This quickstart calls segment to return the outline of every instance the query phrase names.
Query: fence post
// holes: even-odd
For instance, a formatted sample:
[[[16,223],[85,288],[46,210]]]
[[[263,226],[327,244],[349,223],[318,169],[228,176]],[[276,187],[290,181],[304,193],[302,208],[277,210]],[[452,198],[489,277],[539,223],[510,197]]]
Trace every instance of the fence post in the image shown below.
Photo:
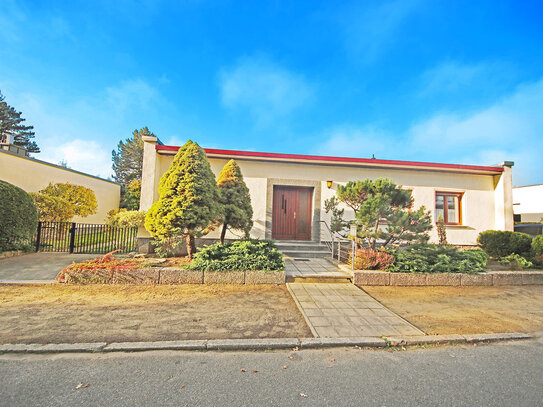
[[[70,245],[69,250],[70,254],[73,254],[74,250],[75,243],[75,239],[76,223],[73,222],[70,228]]]
[[[39,252],[40,246],[41,237],[42,221],[38,222],[37,234],[36,239],[36,252]]]

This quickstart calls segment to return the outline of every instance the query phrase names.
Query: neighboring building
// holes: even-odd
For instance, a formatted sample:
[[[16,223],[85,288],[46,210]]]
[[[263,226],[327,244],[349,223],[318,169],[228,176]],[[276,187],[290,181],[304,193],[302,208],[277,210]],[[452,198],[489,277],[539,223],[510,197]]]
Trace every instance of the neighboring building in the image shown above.
[[[534,185],[530,185],[515,187],[513,189],[513,206],[515,222],[530,223],[540,223],[541,219],[543,219],[543,184],[536,184]]]
[[[388,178],[412,191],[416,208],[424,206],[436,213],[442,213],[447,223],[447,235],[449,243],[463,245],[474,245],[479,232],[490,229],[513,230],[512,187],[511,169],[513,162],[506,162],[500,166],[478,166],[335,157],[313,156],[210,149],[205,149],[213,172],[217,175],[229,159],[235,159],[239,165],[250,192],[254,213],[254,223],[251,236],[257,238],[308,240],[317,241],[330,239],[323,222],[330,224],[331,214],[324,212],[324,201],[334,195],[338,185],[354,180]],[[144,159],[140,208],[146,211],[158,198],[158,187],[159,179],[169,167],[179,147],[161,145],[155,137],[144,137]],[[150,238],[148,232],[141,227],[139,235],[143,247],[143,241]],[[431,232],[432,241],[437,241],[437,233],[435,227]],[[216,232],[205,237],[216,238]]]
[[[29,157],[25,149],[9,143],[8,139],[2,139],[0,143],[0,179],[17,186],[28,192],[37,192],[45,187],[50,183],[67,182],[86,187],[94,191],[98,204],[97,213],[83,218],[75,216],[73,222],[103,224],[108,211],[119,208],[120,196],[120,185],[108,180]]]

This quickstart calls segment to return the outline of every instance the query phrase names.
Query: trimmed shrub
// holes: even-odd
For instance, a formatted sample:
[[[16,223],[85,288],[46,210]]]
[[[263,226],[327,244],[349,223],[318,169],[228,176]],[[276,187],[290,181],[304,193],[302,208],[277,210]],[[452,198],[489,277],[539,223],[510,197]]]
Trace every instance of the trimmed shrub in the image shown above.
[[[539,256],[543,255],[543,235],[539,235],[532,239],[531,246],[533,252],[536,256],[540,255]]]
[[[271,240],[260,240],[250,239],[248,240],[240,240],[230,243],[222,244],[218,243],[204,247],[195,255],[194,259],[189,268],[193,270],[214,271],[220,271],[235,270],[239,271],[258,270],[284,270],[284,263],[281,252],[276,248],[275,243]]]
[[[403,249],[397,249],[392,252],[395,258],[395,262],[387,270],[391,272],[416,273],[472,273],[483,272],[488,260],[488,255],[481,250],[475,249],[473,250],[461,251],[454,247],[440,245],[426,244],[415,244]]]
[[[29,248],[34,234],[37,228],[38,215],[34,204],[30,195],[20,188],[4,181],[0,181],[0,251],[23,249]]]
[[[354,261],[354,268],[358,270],[379,270],[388,268],[392,263],[393,265],[395,259],[393,255],[389,253],[382,250],[376,250],[366,249],[356,249],[356,255]],[[349,254],[349,263],[352,264],[352,251]]]
[[[501,258],[513,254],[525,255],[531,251],[531,244],[532,238],[527,234],[518,232],[487,230],[479,234],[477,241],[480,247],[489,255],[494,258]]]
[[[523,257],[519,255],[514,253],[500,259],[499,263],[503,265],[507,265],[511,266],[512,269],[516,270],[530,268],[534,266],[532,262]]]

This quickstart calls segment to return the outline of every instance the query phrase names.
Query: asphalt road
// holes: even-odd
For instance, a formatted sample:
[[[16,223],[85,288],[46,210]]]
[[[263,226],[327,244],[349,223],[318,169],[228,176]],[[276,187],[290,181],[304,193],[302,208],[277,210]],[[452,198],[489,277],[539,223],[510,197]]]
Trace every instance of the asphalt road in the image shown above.
[[[535,341],[514,342],[502,344],[424,349],[390,352],[382,350],[339,349],[265,352],[152,352],[127,354],[65,355],[0,355],[0,405],[7,406],[389,406],[543,406],[543,340]]]

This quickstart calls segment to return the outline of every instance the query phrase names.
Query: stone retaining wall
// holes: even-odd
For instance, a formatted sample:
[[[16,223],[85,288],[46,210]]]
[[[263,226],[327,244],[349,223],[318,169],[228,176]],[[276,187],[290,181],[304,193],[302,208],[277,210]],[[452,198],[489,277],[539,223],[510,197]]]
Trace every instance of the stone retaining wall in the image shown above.
[[[484,273],[474,274],[448,273],[435,273],[431,274],[413,273],[394,273],[379,271],[367,271],[361,270],[352,272],[351,273],[353,277],[352,283],[358,286],[492,286],[515,285],[543,285],[543,271],[528,271],[516,272],[492,271]]]
[[[65,275],[65,283],[80,284],[196,284],[285,284],[285,273],[283,270],[273,271],[207,271],[187,270],[175,268],[141,268],[139,269],[122,270],[106,269],[67,271]]]

